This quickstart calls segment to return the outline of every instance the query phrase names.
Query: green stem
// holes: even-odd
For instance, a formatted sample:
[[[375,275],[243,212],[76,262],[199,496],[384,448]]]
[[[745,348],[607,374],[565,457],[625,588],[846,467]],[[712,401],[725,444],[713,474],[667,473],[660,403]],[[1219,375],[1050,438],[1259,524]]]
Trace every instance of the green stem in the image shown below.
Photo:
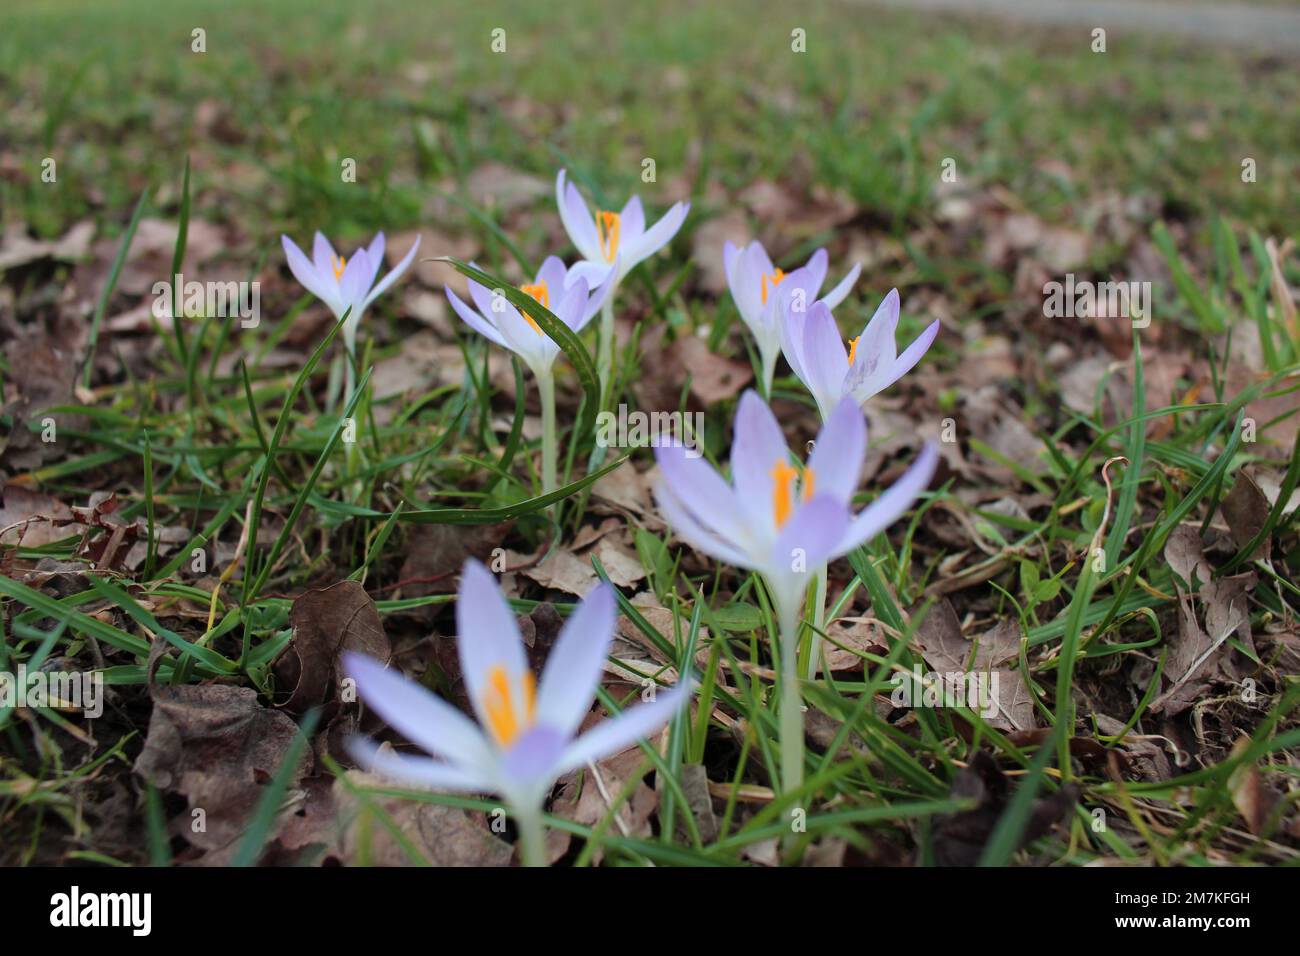
[[[822,647],[822,634],[825,630],[828,570],[826,564],[822,564],[816,572],[813,610],[814,615],[812,632],[810,638],[805,668],[805,677],[809,680],[815,680]]]
[[[545,845],[545,829],[541,812],[535,808],[524,812],[516,809],[514,813],[519,833],[519,847],[521,863],[526,867],[544,867],[548,866]]]
[[[762,357],[762,396],[766,402],[770,403],[772,392],[777,358],[780,351]]]
[[[600,338],[598,356],[598,369],[601,386],[602,408],[608,403],[612,386],[612,378],[615,330],[614,319],[614,300],[617,293],[617,287],[611,288],[603,303],[601,310]]]
[[[798,602],[788,602],[791,606],[777,608],[780,624],[781,690],[779,732],[783,794],[796,791],[803,785],[804,733],[801,696],[797,663],[797,652],[799,628]]]
[[[544,495],[557,489],[557,457],[556,412],[554,378],[550,369],[537,377],[542,416],[542,482]]]

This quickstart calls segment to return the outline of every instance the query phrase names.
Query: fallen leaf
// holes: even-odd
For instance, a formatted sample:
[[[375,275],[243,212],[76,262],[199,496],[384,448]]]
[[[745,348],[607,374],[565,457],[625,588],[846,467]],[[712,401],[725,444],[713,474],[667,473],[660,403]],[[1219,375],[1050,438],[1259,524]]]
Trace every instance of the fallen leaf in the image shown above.
[[[355,702],[355,693],[344,694],[346,678],[340,666],[340,656],[346,651],[364,654],[387,665],[391,654],[391,648],[374,602],[358,582],[344,581],[323,589],[309,591],[295,599],[290,612],[292,638],[275,662],[274,669],[278,683],[288,691],[288,698],[279,705],[295,713],[316,706]]]
[[[194,846],[213,852],[230,846],[242,834],[264,790],[286,758],[299,729],[288,715],[261,705],[253,689],[219,684],[178,686],[150,685],[153,708],[143,749],[135,764],[135,772],[161,790],[185,796],[189,811],[173,821],[173,829]],[[308,752],[290,778],[295,786],[311,759]]]

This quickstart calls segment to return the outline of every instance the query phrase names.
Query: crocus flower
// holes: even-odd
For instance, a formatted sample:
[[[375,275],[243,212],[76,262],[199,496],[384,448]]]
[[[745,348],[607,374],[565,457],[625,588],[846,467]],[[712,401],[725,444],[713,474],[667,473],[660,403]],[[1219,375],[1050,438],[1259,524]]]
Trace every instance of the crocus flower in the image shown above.
[[[368,247],[359,249],[347,258],[339,257],[326,237],[317,230],[313,243],[313,254],[310,260],[288,236],[282,235],[282,243],[291,272],[303,287],[327,304],[338,321],[347,312],[348,318],[342,332],[349,356],[355,355],[356,334],[365,310],[403,274],[413,260],[419,247],[418,235],[406,257],[376,283],[384,259],[385,237],[380,231]],[[348,398],[353,390],[353,365],[348,361],[346,369]]]
[[[559,170],[556,182],[556,198],[562,222],[571,240],[586,263],[576,267],[590,280],[604,277],[612,272],[611,281],[616,285],[638,264],[668,244],[680,228],[689,210],[690,202],[678,202],[650,228],[646,228],[644,211],[639,196],[632,196],[619,212],[596,210],[594,218],[575,186],[566,180],[566,170]]]
[[[412,786],[447,792],[500,794],[518,818],[529,863],[540,863],[540,811],[555,781],[565,773],[624,750],[663,727],[689,699],[692,687],[687,679],[657,694],[652,702],[640,704],[577,735],[578,728],[589,711],[611,645],[616,619],[616,600],[610,585],[598,585],[565,623],[538,681],[530,670],[518,626],[490,571],[472,559],[464,567],[456,608],[458,653],[463,677],[478,723],[419,684],[363,655],[347,653],[343,662],[360,695],[390,726],[433,756],[412,756],[393,752],[360,735],[349,738],[348,751],[363,768]]]
[[[548,374],[561,349],[525,311],[521,312],[504,298],[471,279],[468,284],[471,299],[476,309],[464,302],[448,287],[445,292],[454,310],[469,325],[486,338],[518,355],[539,378]],[[576,268],[568,270],[558,257],[551,256],[544,261],[533,284],[523,285],[520,289],[547,308],[576,332],[581,330],[597,312],[609,290],[608,285],[589,295],[589,282]]]
[[[538,382],[543,421],[542,452],[543,492],[548,493],[556,489],[556,461],[557,457],[553,363],[562,350],[541,328],[534,318],[473,280],[468,280],[470,296],[477,310],[462,301],[449,287],[445,290],[452,307],[463,320],[486,338],[518,355],[533,372]],[[580,331],[600,308],[613,287],[606,283],[596,294],[589,294],[589,282],[577,269],[567,269],[559,258],[552,256],[544,261],[533,284],[521,286],[521,290],[547,308],[575,332]]]
[[[916,460],[894,485],[855,516],[851,503],[861,475],[866,447],[866,424],[854,400],[842,399],[824,425],[805,467],[796,470],[775,415],[752,389],[741,397],[734,424],[731,464],[732,483],[728,484],[703,457],[690,458],[685,447],[664,444],[654,449],[662,474],[656,488],[656,500],[665,519],[686,543],[715,558],[762,574],[780,610],[798,609],[811,570],[820,563],[838,558],[881,532],[907,511],[932,478],[937,461],[937,445],[928,443]]]
[[[351,308],[343,333],[350,351],[354,348],[356,332],[365,310],[403,274],[413,260],[419,247],[419,236],[401,262],[376,283],[384,259],[385,239],[383,232],[378,233],[368,247],[359,249],[349,258],[338,257],[327,238],[319,230],[314,236],[312,260],[308,258],[288,236],[282,235],[282,242],[291,272],[306,289],[326,303],[338,320]]]
[[[812,394],[825,422],[843,397],[847,396],[860,405],[896,381],[917,364],[937,335],[940,323],[937,319],[915,339],[901,355],[897,354],[895,338],[899,315],[898,290],[891,290],[859,336],[845,344],[830,310],[824,302],[814,304],[806,313],[787,312],[784,325],[784,354],[791,368]]]
[[[792,793],[801,786],[803,769],[803,730],[796,658],[800,614],[807,585],[819,567],[866,542],[904,514],[930,482],[937,462],[937,447],[931,442],[897,482],[858,514],[853,515],[850,504],[860,478],[866,444],[866,425],[854,400],[843,398],[827,420],[802,471],[794,467],[780,427],[769,407],[751,389],[742,396],[734,423],[730,485],[702,457],[690,458],[682,446],[659,446],[655,451],[662,474],[654,492],[661,513],[683,541],[711,557],[758,572],[768,586],[780,624],[780,743],[783,790]]]
[[[843,280],[821,299],[818,295],[827,275],[828,255],[824,249],[818,249],[803,267],[788,272],[775,268],[761,243],[755,240],[741,249],[728,240],[724,247],[724,265],[730,291],[742,318],[755,338],[761,357],[765,393],[769,394],[777,358],[781,353],[784,314],[789,311],[806,311],[818,300],[832,309],[845,299],[859,275],[860,265],[856,263]]]
[[[598,357],[598,368],[603,392],[607,394],[613,367],[614,325],[613,306],[618,285],[635,266],[668,244],[680,228],[690,208],[689,202],[678,202],[650,228],[646,229],[645,214],[639,196],[630,197],[620,213],[597,209],[594,218],[575,186],[567,181],[565,170],[559,170],[556,182],[557,205],[565,229],[584,261],[574,265],[574,271],[588,279],[591,286],[598,282],[609,288],[602,312]]]

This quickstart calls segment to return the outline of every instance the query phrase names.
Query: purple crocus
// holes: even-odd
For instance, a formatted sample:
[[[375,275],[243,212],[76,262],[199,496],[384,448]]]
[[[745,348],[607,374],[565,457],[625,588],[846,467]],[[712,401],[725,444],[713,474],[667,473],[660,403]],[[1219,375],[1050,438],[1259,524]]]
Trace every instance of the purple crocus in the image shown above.
[[[598,367],[603,393],[608,393],[613,368],[614,322],[613,308],[618,285],[635,266],[668,244],[680,228],[689,211],[690,202],[679,202],[648,229],[643,207],[639,196],[630,197],[620,212],[596,209],[594,218],[575,186],[566,180],[566,172],[560,169],[556,182],[556,199],[562,222],[571,240],[584,260],[573,267],[573,271],[588,280],[590,285],[601,284],[609,289],[602,308],[598,357]]]
[[[806,465],[795,469],[778,421],[766,403],[750,389],[740,399],[733,430],[730,485],[702,457],[690,457],[683,446],[661,446],[654,449],[662,474],[655,491],[660,511],[682,540],[711,557],[763,574],[780,611],[798,610],[811,569],[822,562],[838,558],[881,532],[907,511],[932,478],[937,461],[937,445],[929,442],[906,473],[874,502],[855,515],[851,504],[861,475],[866,448],[866,423],[854,400],[841,400],[822,428]]]
[[[320,231],[314,235],[312,259],[308,258],[288,236],[282,234],[282,243],[290,270],[301,285],[327,305],[339,321],[347,312],[348,318],[343,330],[343,336],[349,355],[355,355],[356,334],[365,310],[402,275],[414,259],[419,246],[418,236],[406,256],[381,279],[377,281],[384,257],[385,239],[383,232],[378,233],[368,247],[360,248],[347,258],[338,256],[330,242]],[[348,397],[352,394],[353,370],[350,361],[347,365]]]
[[[445,291],[454,310],[469,326],[486,338],[518,355],[539,378],[548,374],[561,349],[526,311],[521,312],[504,298],[471,279],[468,285],[473,308],[462,300],[448,286]],[[608,291],[607,286],[589,295],[590,283],[576,269],[567,269],[559,257],[551,256],[544,261],[537,273],[534,283],[520,286],[520,290],[547,308],[575,332],[582,330],[599,309]]]
[[[825,422],[843,397],[849,397],[859,406],[895,382],[916,365],[932,344],[939,330],[939,320],[934,321],[899,356],[895,341],[899,312],[898,290],[891,290],[859,336],[849,340],[847,347],[830,310],[824,302],[815,303],[806,313],[787,312],[784,325],[784,354],[791,368],[812,394]]]
[[[624,750],[663,727],[689,700],[692,685],[686,678],[653,699],[606,720],[579,736],[576,732],[589,711],[611,645],[616,619],[615,593],[607,583],[596,586],[565,624],[538,681],[530,670],[516,620],[489,570],[472,559],[464,567],[456,606],[457,642],[461,671],[478,723],[417,683],[365,656],[352,653],[344,655],[344,667],[364,699],[390,726],[433,756],[410,756],[391,751],[360,735],[349,738],[348,751],[363,768],[409,785],[445,792],[496,793],[506,800],[520,825],[525,863],[542,864],[541,809],[556,780],[565,773]]]
[[[902,477],[857,515],[850,507],[860,479],[866,447],[866,427],[861,411],[850,397],[840,401],[822,428],[806,465],[801,470],[793,466],[785,439],[773,412],[751,389],[741,397],[735,420],[730,465],[733,480],[729,483],[702,458],[689,456],[683,446],[662,446],[654,449],[662,474],[654,492],[661,513],[681,539],[704,554],[760,574],[768,587],[780,624],[780,655],[782,694],[780,726],[784,789],[797,790],[802,778],[803,737],[796,660],[800,612],[808,584],[821,566],[866,542],[902,516],[931,482],[937,461],[937,445],[929,442]]]
[[[553,363],[562,350],[542,329],[525,308],[522,312],[504,298],[471,279],[468,283],[471,300],[478,309],[472,308],[447,287],[446,294],[454,310],[471,327],[488,339],[518,355],[533,372],[538,384],[542,410],[542,474],[543,494],[556,490],[557,446]],[[584,328],[612,291],[608,283],[589,295],[589,282],[576,267],[568,270],[558,257],[551,256],[544,261],[533,284],[520,286],[520,290],[544,306],[576,333]]]
[[[776,362],[782,348],[782,331],[785,314],[790,311],[805,312],[818,300],[833,309],[848,296],[860,272],[860,265],[856,263],[843,280],[821,299],[817,298],[828,271],[828,256],[825,249],[818,249],[803,267],[787,272],[775,267],[761,243],[755,240],[742,248],[728,241],[724,247],[724,265],[731,294],[743,320],[755,338],[761,358],[764,393],[770,395]]]
[[[610,279],[615,286],[638,264],[668,244],[679,230],[689,211],[690,202],[677,202],[653,225],[647,229],[644,210],[640,198],[634,195],[625,204],[620,212],[596,209],[594,217],[575,186],[566,180],[566,170],[559,170],[556,182],[556,198],[562,222],[571,240],[586,263],[575,266],[591,281],[613,273]]]

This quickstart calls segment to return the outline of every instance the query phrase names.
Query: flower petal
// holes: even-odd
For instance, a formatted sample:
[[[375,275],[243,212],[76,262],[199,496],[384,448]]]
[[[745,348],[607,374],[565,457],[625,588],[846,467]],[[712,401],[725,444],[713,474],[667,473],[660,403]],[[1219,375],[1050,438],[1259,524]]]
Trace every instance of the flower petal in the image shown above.
[[[789,451],[779,425],[767,404],[751,388],[741,396],[734,424],[730,466],[736,501],[761,537],[771,540],[776,536],[772,472],[778,463],[789,463]]]
[[[850,518],[850,513],[845,503],[828,495],[819,494],[797,508],[781,530],[770,556],[770,566],[774,572],[787,577],[795,575],[811,581],[811,573],[817,566],[845,552],[839,547]]]
[[[680,445],[655,446],[654,453],[664,480],[670,485],[674,495],[679,501],[688,502],[691,512],[699,515],[717,534],[743,548],[750,539],[747,517],[732,488],[702,456],[691,457],[688,449]]]
[[[896,289],[887,294],[858,339],[854,363],[844,381],[844,390],[852,394],[861,402],[882,390],[892,381],[890,377],[896,358],[895,333],[899,317],[899,297]]]
[[[298,282],[310,293],[320,299],[338,316],[342,310],[337,291],[337,284],[323,279],[318,272],[314,265],[287,235],[282,235],[282,244],[290,271]]]
[[[318,272],[323,276],[334,276],[334,268],[338,258],[333,247],[325,236],[319,230],[314,234],[313,245],[313,264]]]
[[[693,689],[693,682],[684,679],[670,690],[657,692],[655,701],[640,704],[602,722],[574,741],[564,752],[556,769],[557,776],[595,761],[622,752],[640,740],[659,730],[675,716],[679,709],[689,702]]]
[[[421,238],[418,234],[411,248],[403,258],[369,293],[364,302],[366,307],[381,295],[396,282],[411,264],[419,248]],[[380,248],[380,253],[382,256],[383,244],[383,235],[381,232],[376,241]],[[374,274],[378,273],[378,264],[375,265]]]
[[[701,522],[686,504],[680,500],[667,482],[661,479],[656,485],[654,494],[659,512],[678,537],[697,550],[709,556],[741,568],[754,569],[759,565],[755,557],[741,550],[736,543],[729,541]]]
[[[888,527],[912,507],[913,503],[929,485],[936,469],[938,458],[937,444],[930,440],[925,446],[917,459],[904,475],[867,507],[850,523],[838,548],[838,553],[845,553],[867,541]]]
[[[566,182],[566,171],[562,169],[557,175],[556,184],[556,193],[557,205],[562,222],[573,244],[583,258],[593,262],[603,262],[599,238],[594,221],[586,204],[575,186],[571,183]]]
[[[862,411],[853,398],[845,396],[836,406],[819,434],[807,463],[808,468],[814,475],[814,493],[829,495],[848,504],[857,490],[866,450],[867,430]]]
[[[620,213],[620,244],[637,241],[645,234],[645,220],[644,209],[639,196],[633,195],[628,199]]]
[[[539,683],[537,699],[537,722],[557,729],[567,738],[572,736],[589,710],[611,645],[616,621],[616,599],[611,586],[602,582],[591,591],[565,623],[548,658]]]
[[[490,724],[483,703],[493,669],[502,666],[512,686],[518,686],[529,669],[516,620],[500,591],[493,574],[478,561],[470,560],[464,565],[456,606],[457,642],[462,673],[468,693],[483,726]]]
[[[622,271],[624,275],[639,263],[652,255],[668,244],[680,228],[689,212],[690,204],[679,202],[672,207],[655,225],[631,242],[620,241],[624,263]]]
[[[356,682],[357,690],[367,705],[392,728],[429,753],[460,764],[478,765],[489,753],[484,736],[476,724],[454,707],[416,682],[364,655],[348,652],[342,658],[344,672]]]
[[[824,421],[842,398],[845,378],[849,370],[847,351],[834,318],[824,303],[818,302],[812,306],[803,329],[803,343],[801,359],[806,378],[803,382],[816,399]]]
[[[812,279],[812,290],[815,298],[825,280],[828,269],[828,255],[825,248],[820,248],[812,254],[803,268],[807,269]]]
[[[405,784],[445,792],[478,793],[495,791],[496,787],[489,775],[480,770],[456,766],[428,758],[409,756],[383,750],[373,741],[362,736],[351,736],[344,742],[348,753],[363,769]]]
[[[834,287],[822,300],[830,309],[834,309],[847,297],[858,278],[861,270],[861,264],[855,264],[850,271],[839,284]]]
[[[477,312],[459,298],[450,287],[445,287],[445,292],[455,312],[472,328],[494,343],[508,348],[499,331]]]

